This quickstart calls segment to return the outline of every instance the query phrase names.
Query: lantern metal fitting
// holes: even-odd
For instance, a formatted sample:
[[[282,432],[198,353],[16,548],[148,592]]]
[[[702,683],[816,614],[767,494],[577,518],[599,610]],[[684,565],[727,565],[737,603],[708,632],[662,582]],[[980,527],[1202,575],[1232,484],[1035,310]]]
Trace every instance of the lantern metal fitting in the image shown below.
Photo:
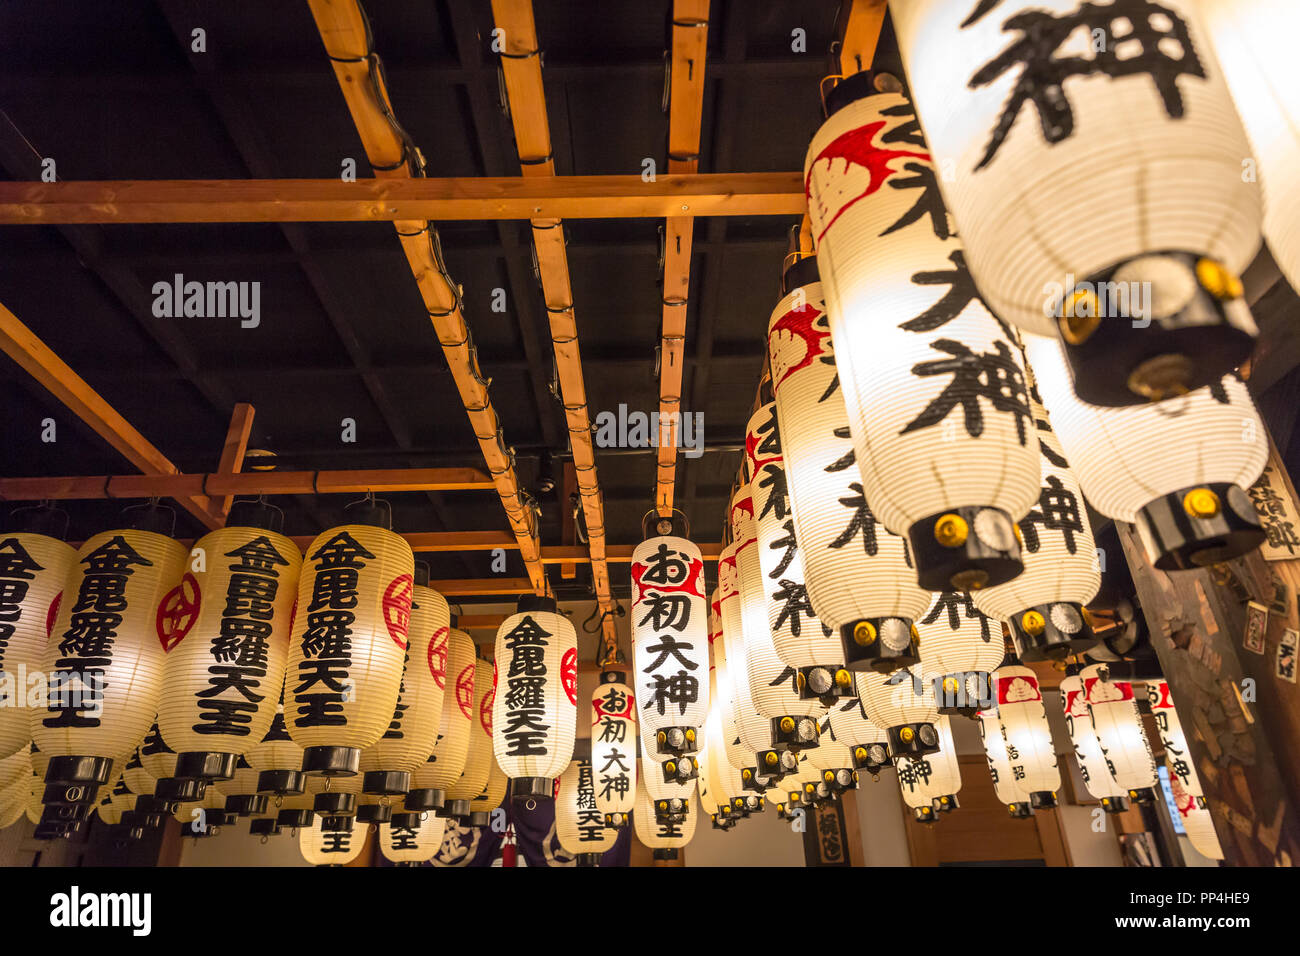
[[[282,796],[303,794],[305,785],[305,777],[300,771],[275,769],[259,772],[257,788],[258,793],[266,793]]]
[[[352,832],[356,823],[355,815],[322,815],[320,823],[321,832]]]
[[[653,850],[653,859],[656,861],[669,861],[678,859],[679,853],[677,848],[657,848]]]
[[[167,816],[170,816],[170,812],[166,814],[139,810],[123,811],[121,822],[124,826],[145,829],[152,829],[161,828],[164,824]]]
[[[391,804],[385,803],[367,803],[358,805],[355,816],[358,822],[369,824],[378,824],[390,822],[393,816],[393,809]]]
[[[772,738],[775,748],[786,749],[797,752],[803,749],[816,747],[820,738],[820,728],[817,719],[811,716],[789,715],[772,718]]]
[[[445,791],[435,788],[424,788],[409,791],[404,800],[404,809],[413,812],[438,811],[442,809],[446,801]]]
[[[357,805],[357,799],[355,794],[346,792],[334,791],[326,791],[314,795],[313,806],[314,811],[328,817],[350,817],[356,815]]]
[[[911,619],[896,617],[881,617],[857,620],[841,627],[841,642],[845,656],[845,667],[851,671],[873,671],[887,673],[916,664],[920,660],[917,631]]]
[[[170,777],[157,780],[155,786],[155,795],[169,802],[178,804],[198,801],[205,797],[207,782],[199,778],[188,778]]]
[[[931,805],[936,813],[948,813],[960,808],[959,800],[955,794],[946,794],[932,798]]]
[[[1055,808],[1058,804],[1057,794],[1055,791],[1042,790],[1030,792],[1030,804],[1034,810],[1043,809],[1050,809]]]
[[[679,798],[662,798],[653,801],[654,813],[656,822],[661,824],[685,822],[687,811],[687,802]]]
[[[949,673],[935,679],[933,685],[937,712],[941,715],[972,717],[978,712],[989,708],[996,702],[993,696],[989,672],[973,671],[961,673]]]
[[[1130,804],[1129,800],[1127,796],[1120,795],[1118,796],[1104,796],[1100,798],[1100,804],[1104,812],[1110,814],[1118,814],[1126,812],[1129,808]]]
[[[629,815],[626,813],[606,813],[604,816],[606,827],[618,829],[626,827],[629,821]]]
[[[575,856],[575,864],[577,867],[590,868],[599,867],[602,854],[593,852],[591,853],[580,853]]]
[[[1007,805],[1008,813],[1012,819],[1026,819],[1032,817],[1033,811],[1030,805],[1025,802],[1014,802]]]
[[[470,806],[472,801],[461,799],[448,801],[437,815],[444,818],[460,820],[467,820],[471,812]]]
[[[266,817],[250,820],[249,831],[251,835],[267,837],[281,834],[281,828],[276,818]]]
[[[890,755],[887,745],[881,741],[864,744],[855,745],[851,749],[854,770],[865,771],[875,776],[883,769],[889,765]]]
[[[821,774],[821,783],[825,785],[831,795],[837,795],[856,786],[858,778],[857,773],[850,768],[836,768],[834,769],[822,769]]]
[[[513,800],[517,802],[522,802],[530,799],[548,801],[553,800],[554,782],[552,778],[540,777],[517,777],[510,780],[510,789]]]
[[[1057,602],[1028,608],[1008,618],[1009,630],[1019,658],[1025,662],[1044,660],[1062,660],[1071,655],[1083,652],[1095,644],[1097,640],[1080,604],[1072,602]]]
[[[45,783],[74,786],[81,785],[94,789],[109,782],[109,777],[113,762],[110,758],[91,756],[52,756],[49,760],[44,778]]]
[[[836,699],[856,696],[852,673],[846,667],[838,665],[814,665],[797,669],[796,682],[801,700],[817,700],[827,707],[831,706]]]
[[[299,829],[310,827],[314,820],[315,815],[312,809],[282,809],[277,812],[276,820],[277,826]]]
[[[1229,483],[1209,483],[1178,490],[1151,501],[1138,512],[1136,525],[1156,568],[1167,571],[1195,569],[1227,561],[1253,550],[1267,539],[1260,525],[1258,516],[1248,494],[1238,485]]]
[[[354,776],[359,770],[361,752],[359,748],[323,746],[304,747],[302,769],[305,774],[316,774],[326,776]]]
[[[691,726],[673,726],[659,729],[655,734],[656,748],[659,754],[674,756],[695,752],[698,746],[699,729]]]
[[[178,753],[176,761],[174,776],[180,778],[190,778],[199,779],[209,782],[232,779],[236,768],[237,755],[233,753],[197,751]]]
[[[916,722],[891,727],[887,730],[890,753],[896,757],[904,756],[915,757],[937,752],[939,748],[939,737],[935,725],[929,722]]]
[[[1155,803],[1155,793],[1153,788],[1141,788],[1127,790],[1127,797],[1133,803],[1141,805],[1149,805]]]
[[[1013,520],[1003,509],[985,506],[964,506],[921,518],[907,530],[919,586],[932,591],[973,591],[1005,583],[1020,575],[1024,569],[1019,542]]]
[[[236,814],[241,817],[248,817],[265,813],[268,805],[268,796],[264,794],[240,794],[226,797],[225,809]]]
[[[937,817],[932,806],[921,806],[913,808],[914,818],[918,822],[924,824],[932,824],[936,822]]]
[[[664,761],[661,765],[664,783],[684,783],[689,780],[695,779],[698,775],[698,762],[693,758],[686,755],[677,759],[671,759]]]

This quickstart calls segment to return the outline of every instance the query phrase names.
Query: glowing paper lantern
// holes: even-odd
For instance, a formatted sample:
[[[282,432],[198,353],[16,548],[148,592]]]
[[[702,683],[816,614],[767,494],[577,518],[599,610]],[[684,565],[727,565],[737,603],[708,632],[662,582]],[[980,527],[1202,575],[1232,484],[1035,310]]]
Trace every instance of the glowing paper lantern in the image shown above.
[[[986,309],[965,269],[961,242],[951,232],[937,187],[937,176],[907,99],[899,93],[870,94],[864,77],[837,86],[828,99],[831,116],[814,137],[805,161],[806,191],[838,370],[866,500],[885,527],[908,538],[922,588],[972,590],[1009,581],[1022,571],[1013,525],[1037,500],[1039,471],[1022,357],[1010,332]]]
[[[926,609],[931,595],[916,585],[916,573],[904,540],[882,527],[868,506],[849,426],[815,257],[797,261],[785,274],[786,294],[773,310],[768,329],[768,351],[791,508],[780,542],[792,537],[797,542],[811,608],[818,620],[840,636],[845,662],[853,669],[872,668],[887,671],[918,661],[911,621]],[[809,632],[814,642],[792,666],[816,662],[812,652],[819,647],[815,629]]]
[[[720,635],[713,643],[713,655],[722,707],[722,733],[729,763],[740,772],[746,789],[760,794],[766,785],[761,779],[793,767],[793,754],[783,754],[774,749],[771,722],[758,713],[751,696],[745,650],[745,635],[743,597],[738,559],[740,543],[733,541],[722,549],[719,560],[719,609]],[[745,513],[733,499],[733,529],[737,512]]]
[[[399,865],[414,866],[431,860],[441,845],[446,827],[446,820],[431,813],[407,812],[393,815],[392,821],[380,824],[378,839],[381,853],[387,859]]]
[[[304,780],[301,770],[303,762],[303,748],[289,735],[283,704],[277,706],[271,724],[260,742],[249,750],[246,756],[249,766],[259,774],[256,792],[282,795],[303,792]]]
[[[692,800],[688,800],[684,818],[681,822],[670,820],[661,821],[656,818],[652,802],[643,780],[638,786],[637,806],[633,814],[635,836],[645,846],[653,850],[654,860],[672,860],[678,858],[680,849],[688,844],[693,837],[700,808]]]
[[[360,768],[364,773],[363,792],[395,795],[410,790],[411,776],[428,759],[436,744],[445,696],[451,618],[449,606],[443,596],[427,586],[427,566],[417,565],[409,623],[405,663],[397,704],[388,727],[380,738],[362,753]]]
[[[443,809],[447,793],[460,777],[467,763],[474,716],[476,673],[476,646],[466,632],[453,627],[449,632],[445,665],[445,680],[450,687],[444,695],[438,733],[431,752],[413,773],[410,790],[404,804],[406,810],[416,812]]]
[[[357,859],[366,843],[366,830],[327,830],[322,827],[323,820],[319,818],[309,826],[302,828],[299,833],[299,848],[304,859],[310,864],[320,866],[345,866]]]
[[[179,578],[188,551],[179,541],[149,530],[125,529],[95,534],[78,552],[76,565],[69,575],[41,667],[49,682],[48,708],[31,714],[32,739],[49,761],[44,778],[53,785],[83,788],[91,800],[98,785],[108,782],[113,757],[130,752],[143,739],[155,717],[163,683],[164,652],[160,605],[165,594]]]
[[[1088,793],[1099,801],[1104,811],[1111,813],[1119,813],[1129,809],[1125,791],[1112,776],[1094,731],[1082,680],[1077,676],[1070,676],[1062,680],[1059,688],[1067,731],[1070,736],[1085,787]]]
[[[1117,520],[1135,523],[1156,568],[1171,570],[1219,563],[1257,547],[1266,538],[1246,490],[1262,472],[1268,457],[1268,437],[1244,383],[1234,376],[1182,396],[1138,407],[1102,408],[1081,402],[1071,391],[1064,376],[1060,346],[1045,338],[1032,338],[1025,343],[1042,398],[1051,415],[1053,425],[1087,499],[1100,512]]]
[[[24,532],[0,536],[0,757],[7,757],[26,750],[32,738],[32,723],[28,697],[30,681],[41,675],[47,642],[59,610],[65,582],[78,558],[77,552],[63,541],[49,535]]]
[[[993,674],[999,719],[1004,736],[1010,769],[1013,776],[1028,792],[1031,804],[1035,809],[1056,807],[1057,803],[1056,793],[1060,786],[1060,772],[1037,678],[1033,671],[1020,665],[1008,665],[997,669]]]
[[[241,502],[235,519],[249,522],[212,531],[198,540],[179,582],[165,597],[159,615],[165,660],[165,684],[159,704],[157,724],[179,755],[172,776],[210,780],[230,778],[237,756],[250,750],[268,731],[283,687],[291,624],[302,557],[294,542],[273,530],[279,511],[264,505],[257,513]]]
[[[838,794],[857,785],[857,774],[853,767],[853,758],[849,747],[835,738],[830,728],[830,717],[822,717],[822,734],[817,747],[808,749],[806,756],[808,760],[821,774],[821,780],[833,793]]]
[[[631,564],[633,631],[636,694],[641,708],[640,724],[653,732],[658,754],[679,756],[697,749],[699,730],[708,711],[708,684],[704,678],[708,667],[707,628],[704,572],[700,549],[684,537],[662,532],[643,541],[634,551]],[[674,531],[674,519],[656,517],[656,530]]]
[[[623,682],[621,673],[605,670],[592,697],[591,760],[595,793],[595,803],[607,826],[621,827],[626,825],[635,803],[637,771],[636,749],[637,741],[636,704],[631,689]],[[702,726],[699,731],[702,739],[704,731]]]
[[[934,823],[937,813],[949,812],[960,807],[956,795],[962,786],[955,745],[947,716],[940,716],[936,724],[939,747],[937,751],[918,757],[899,756],[895,760],[895,767],[904,802],[913,810],[915,818],[922,823]]]
[[[1005,735],[996,710],[980,711],[976,716],[994,790],[999,801],[1006,805],[1011,816],[1015,818],[1026,818],[1032,815],[1029,792],[1013,772],[1008,754]]]
[[[1198,852],[1211,859],[1222,860],[1223,855],[1206,802],[1203,791],[1167,682],[1163,680],[1150,680],[1145,683],[1148,702],[1162,743],[1171,786],[1186,833]]]
[[[1082,606],[1095,597],[1100,585],[1100,569],[1089,519],[1082,492],[1048,420],[1047,413],[1031,392],[1031,406],[1040,444],[1041,487],[1038,502],[1018,523],[1023,542],[1022,557],[1026,570],[1011,582],[972,593],[976,608],[993,618],[1007,621],[1020,658],[1026,661],[1064,657],[1084,650],[1096,641],[1082,613]]]
[[[413,590],[414,560],[410,545],[402,537],[377,524],[352,524],[330,529],[317,537],[307,549],[299,586],[298,607],[292,631],[286,682],[286,720],[290,735],[304,748],[303,771],[309,774],[347,775],[358,772],[361,751],[378,741],[390,724],[398,700],[405,658]]]
[[[916,621],[922,656],[921,668],[927,681],[935,684],[939,713],[971,715],[990,704],[993,699],[989,682],[989,674],[1001,664],[1005,654],[1001,627],[977,609],[968,592],[943,591],[936,594],[928,611]]]
[[[471,803],[471,811],[468,822],[470,827],[483,827],[489,825],[491,813],[500,806],[506,795],[508,779],[492,757],[488,781],[483,791]]]
[[[828,715],[830,732],[833,739],[849,747],[852,762],[851,766],[856,770],[868,772],[874,776],[889,763],[888,734],[868,717],[861,695],[863,682],[870,679],[869,675],[857,674],[855,678],[855,690],[857,695],[836,706]]]
[[[552,797],[554,780],[566,768],[572,756],[576,731],[576,633],[572,623],[557,611],[554,598],[526,597],[520,599],[517,613],[504,620],[497,633],[495,656],[499,684],[493,707],[493,744],[496,761],[511,780],[511,793],[517,799]]]
[[[891,755],[898,757],[921,755],[935,751],[940,744],[936,726],[939,716],[931,683],[924,679],[921,664],[887,675],[863,673],[857,685],[868,718],[887,733]]]
[[[495,672],[491,660],[479,657],[475,666],[473,713],[470,724],[470,740],[464,768],[460,776],[446,792],[447,801],[443,809],[445,816],[466,820],[471,812],[471,803],[487,786],[493,760],[493,710],[495,687]]]
[[[575,857],[577,866],[598,866],[602,854],[612,848],[617,838],[617,830],[606,826],[603,814],[597,809],[592,764],[588,758],[579,757],[573,760],[559,778],[555,809],[556,833],[562,848]]]
[[[979,5],[923,0],[893,5],[900,47],[948,203],[981,293],[995,313],[1033,333],[1063,336],[1069,345],[1077,393],[1088,403],[1115,405],[1162,397],[1212,383],[1250,355],[1256,330],[1241,296],[1239,276],[1260,247],[1261,195],[1243,175],[1242,159],[1252,154],[1193,0],[1125,0],[1103,5],[1064,0],[1027,0]],[[1085,216],[1061,215],[1091,195],[1108,197]]]
[[[1116,783],[1127,792],[1130,799],[1140,802],[1152,802],[1157,781],[1156,767],[1142,724],[1132,686],[1129,681],[1107,679],[1103,664],[1084,667],[1080,674],[1086,701],[1098,742],[1107,767]]]

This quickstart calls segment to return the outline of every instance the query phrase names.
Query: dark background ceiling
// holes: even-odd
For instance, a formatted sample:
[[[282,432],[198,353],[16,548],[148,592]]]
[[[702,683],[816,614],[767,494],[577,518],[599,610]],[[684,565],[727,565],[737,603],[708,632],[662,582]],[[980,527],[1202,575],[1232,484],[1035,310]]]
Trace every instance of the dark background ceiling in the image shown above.
[[[0,227],[0,300],[184,472],[215,470],[233,403],[250,401],[257,409],[250,448],[271,449],[285,468],[330,468],[483,465],[474,438],[391,223],[341,224]],[[60,3],[9,1],[0,6],[0,178],[38,179],[41,157],[54,158],[61,180],[335,177],[348,157],[370,176],[362,148],[305,2],[229,3],[216,0],[68,0]],[[701,541],[717,540],[762,360],[764,334],[793,217],[696,219],[687,328],[684,410],[703,412],[708,454],[679,460],[677,498]],[[639,174],[646,157],[665,168],[668,120],[662,108],[672,3],[539,0],[534,6],[558,174]],[[700,166],[702,172],[795,170],[820,119],[818,91],[836,26],[837,0],[713,0],[710,16]],[[397,117],[424,153],[429,177],[516,175],[520,170],[509,116],[503,109],[488,0],[366,0],[367,11]],[[566,450],[561,406],[550,397],[551,349],[526,223],[441,224],[449,272],[464,286],[467,316],[525,487],[535,485],[539,454]],[[661,220],[567,221],[573,292],[592,415],[620,405],[652,412],[658,407],[655,356],[661,318],[658,258]],[[7,358],[0,358],[3,476],[130,473],[126,463]],[[1284,285],[1267,294],[1257,310],[1272,350],[1256,364],[1261,404],[1296,473],[1296,298]],[[261,325],[242,330],[237,319],[154,318],[151,286],[180,272],[188,280],[261,282]],[[654,456],[596,450],[610,544],[634,544],[653,494]],[[505,530],[500,504],[491,493],[392,494],[397,531]],[[341,520],[345,496],[281,500],[288,533],[311,534]],[[68,502],[74,540],[116,524],[123,502]],[[487,576],[489,554],[427,554],[434,578]],[[563,487],[543,498],[542,543],[562,544]],[[897,55],[887,27],[876,63],[896,66]],[[340,441],[343,418],[356,421],[356,444]],[[193,29],[206,31],[206,53],[190,51]],[[45,418],[57,422],[57,442],[40,440]],[[496,288],[506,292],[505,314],[489,309]],[[791,52],[795,29],[806,31],[806,53]],[[196,524],[180,511],[177,534],[195,534]],[[627,589],[626,571],[614,566],[615,590]],[[513,550],[508,573],[523,574]]]

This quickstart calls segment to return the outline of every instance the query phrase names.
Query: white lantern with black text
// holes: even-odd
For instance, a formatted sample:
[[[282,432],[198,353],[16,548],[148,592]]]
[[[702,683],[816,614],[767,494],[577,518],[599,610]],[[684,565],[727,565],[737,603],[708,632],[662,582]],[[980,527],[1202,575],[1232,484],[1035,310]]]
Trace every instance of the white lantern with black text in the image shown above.
[[[633,814],[634,831],[638,840],[645,846],[652,849],[655,860],[673,860],[678,858],[680,849],[688,844],[693,837],[700,809],[697,801],[688,799],[682,821],[670,820],[661,821],[656,818],[652,801],[648,792],[643,785],[639,785],[636,809]]]
[[[932,685],[924,676],[924,662],[889,674],[865,673],[860,675],[857,686],[867,717],[887,734],[891,756],[897,757],[923,755],[934,752],[940,743],[936,727],[939,717]]]
[[[937,696],[936,703],[939,713],[971,716],[978,710],[990,705],[992,697],[989,674],[1003,662],[1005,652],[1001,626],[977,609],[969,592],[943,591],[936,594],[928,612],[916,621],[921,647],[921,668],[927,682],[933,682]]]
[[[476,647],[470,636],[463,630],[451,627],[447,640],[446,660],[442,664],[446,688],[443,697],[437,735],[431,751],[412,774],[411,787],[403,804],[406,811],[419,812],[443,809],[450,789],[460,777],[467,763],[474,715],[474,690],[476,682]]]
[[[599,866],[601,855],[613,847],[618,835],[618,830],[606,826],[603,814],[596,808],[593,769],[590,758],[580,757],[574,759],[559,778],[555,809],[556,833],[561,847],[575,858],[576,864],[581,867]]]
[[[831,734],[835,740],[850,748],[853,769],[876,775],[888,764],[888,733],[869,718],[862,695],[862,688],[865,682],[874,678],[867,674],[855,674],[855,696],[837,703],[828,714]]]
[[[366,843],[366,828],[347,830],[327,830],[323,828],[324,818],[318,817],[311,825],[303,827],[299,832],[299,848],[302,856],[310,864],[318,866],[347,866],[357,859]]]
[[[415,866],[431,860],[441,845],[447,825],[446,820],[431,813],[404,812],[393,814],[391,821],[380,824],[378,834],[379,847],[384,858],[399,865]]]
[[[1084,668],[1079,675],[1083,685],[1085,698],[1093,726],[1105,763],[1116,783],[1126,791],[1130,799],[1140,802],[1153,802],[1157,779],[1156,765],[1142,726],[1141,717],[1130,680],[1110,680],[1103,665],[1092,664]]]
[[[1122,813],[1129,807],[1126,791],[1116,782],[1109,769],[1093,728],[1082,680],[1077,676],[1071,675],[1062,680],[1059,688],[1066,727],[1071,740],[1085,788],[1090,795],[1098,800],[1103,810],[1108,813]]]
[[[469,744],[464,767],[460,776],[446,791],[446,802],[441,811],[442,815],[466,821],[471,813],[471,802],[486,788],[494,759],[493,732],[493,712],[496,674],[492,661],[480,657],[476,659]]]
[[[1006,805],[1012,818],[1025,818],[1032,815],[1029,792],[1023,785],[1022,781],[1013,774],[1003,729],[996,708],[979,712],[976,717],[995,793],[999,801]]]
[[[615,828],[625,826],[635,805],[637,770],[637,746],[638,734],[635,700],[631,690],[623,681],[622,675],[615,671],[604,671],[592,696],[591,757],[596,806],[607,825]],[[699,731],[701,752],[704,746],[702,726]]]
[[[897,776],[904,801],[913,811],[915,819],[922,823],[933,823],[937,818],[937,814],[950,812],[960,806],[956,795],[961,788],[961,779],[955,744],[947,716],[940,716],[936,723],[938,750],[918,756],[897,756],[894,761]]]
[[[1173,703],[1168,683],[1163,680],[1150,680],[1145,683],[1147,698],[1164,750],[1165,763],[1168,770],[1171,788],[1186,834],[1198,852],[1210,859],[1221,860],[1223,855],[1205,799],[1202,786],[1180,721]]]
[[[1060,773],[1037,677],[1031,669],[1018,665],[1008,665],[998,669],[993,676],[999,719],[1004,736],[1012,776],[1028,791],[1031,805],[1037,810],[1057,806],[1057,792],[1060,787]]]

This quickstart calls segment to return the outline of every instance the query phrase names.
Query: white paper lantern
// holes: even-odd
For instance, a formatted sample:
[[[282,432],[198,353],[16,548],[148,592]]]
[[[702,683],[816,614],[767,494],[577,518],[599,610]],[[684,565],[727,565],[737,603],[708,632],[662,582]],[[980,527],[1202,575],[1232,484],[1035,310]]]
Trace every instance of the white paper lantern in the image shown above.
[[[468,757],[474,713],[474,690],[476,683],[476,647],[470,636],[463,630],[452,628],[448,635],[446,659],[443,667],[446,690],[443,696],[442,711],[438,724],[438,732],[431,752],[412,774],[411,787],[404,804],[406,810],[416,812],[443,809],[447,793],[464,771]]]
[[[997,668],[993,676],[999,717],[1012,776],[1028,791],[1031,804],[1035,809],[1056,807],[1060,784],[1060,772],[1037,678],[1031,669],[1017,664]]]
[[[604,671],[592,698],[592,723],[590,735],[596,806],[608,826],[615,827],[625,826],[635,805],[637,770],[637,745],[638,733],[634,695],[617,671]],[[704,730],[698,730],[702,751]]]
[[[917,661],[911,622],[929,604],[930,594],[916,585],[916,572],[904,539],[889,532],[868,508],[849,426],[815,257],[796,262],[787,273],[786,284],[791,290],[775,307],[768,326],[768,352],[792,512],[781,541],[795,539],[803,566],[809,601],[816,618],[839,635],[846,662],[855,669],[874,668],[887,671]]]
[[[1163,680],[1150,680],[1145,683],[1147,698],[1156,727],[1162,743],[1171,786],[1185,831],[1198,852],[1210,859],[1221,860],[1224,856],[1207,806],[1202,787],[1167,682]]]
[[[1106,5],[1065,0],[1026,0],[980,5],[929,0],[892,4],[903,59],[948,204],[967,249],[972,275],[993,312],[1031,332],[1054,335],[1059,327],[1080,340],[1076,378],[1080,397],[1099,404],[1122,404],[1170,387],[1186,389],[1213,382],[1248,356],[1256,329],[1240,296],[1239,276],[1259,248],[1260,190],[1243,175],[1243,160],[1252,154],[1193,0],[1120,0]],[[1070,308],[1072,297],[1101,297],[1103,322]],[[1102,295],[1105,288],[1128,290],[1136,283],[1142,308],[1131,297]]]
[[[848,746],[836,738],[830,725],[830,715],[821,718],[821,735],[817,746],[806,751],[807,760],[821,773],[821,780],[834,795],[857,786],[858,777],[853,765],[853,756]]]
[[[303,749],[289,736],[283,704],[276,706],[272,721],[261,741],[249,750],[246,756],[249,766],[259,774],[256,792],[281,795],[301,792],[305,783],[301,772]]]
[[[653,732],[658,754],[678,756],[696,750],[698,734],[708,710],[707,659],[707,613],[703,562],[699,548],[682,536],[662,535],[648,538],[635,548],[631,562],[633,643],[636,693],[641,710],[639,724]]]
[[[1067,731],[1070,736],[1085,788],[1090,795],[1098,801],[1107,813],[1120,813],[1128,808],[1126,792],[1112,777],[1093,728],[1082,680],[1077,676],[1070,676],[1063,679],[1059,687]]]
[[[299,585],[298,606],[292,631],[286,679],[286,721],[290,734],[304,749],[304,773],[353,774],[359,769],[360,752],[377,742],[390,725],[397,704],[405,659],[413,592],[414,556],[406,539],[381,526],[353,524],[333,528],[319,535],[307,549]]]
[[[927,682],[935,681],[939,713],[971,715],[992,703],[989,674],[1000,665],[1005,655],[1001,625],[979,611],[968,592],[944,591],[936,593],[928,611],[916,621],[922,658],[921,667]]]
[[[509,780],[492,757],[488,781],[483,791],[471,803],[471,811],[468,823],[471,828],[489,826],[491,814],[499,808],[505,797]]]
[[[693,837],[700,810],[695,800],[688,800],[684,820],[680,822],[670,820],[660,821],[656,819],[651,799],[642,782],[638,787],[637,805],[633,814],[634,828],[637,839],[645,846],[653,850],[655,860],[672,860],[678,858],[680,849],[687,845]]]
[[[557,837],[563,850],[575,857],[578,866],[599,866],[601,855],[614,847],[619,831],[606,825],[603,813],[596,807],[593,768],[589,758],[580,757],[574,759],[559,778],[555,809],[555,824]]]
[[[1021,572],[1019,551],[1012,526],[1037,500],[1039,470],[1022,357],[1009,331],[984,306],[965,268],[961,244],[949,228],[936,183],[937,176],[905,96],[883,92],[843,104],[816,133],[804,163],[809,210],[845,404],[867,502],[888,529],[907,536],[922,588],[970,590],[1006,582]]]
[[[926,678],[922,663],[888,675],[863,673],[857,684],[866,714],[872,722],[887,732],[891,756],[900,757],[934,752],[940,743],[936,725],[939,717],[931,680]]]
[[[888,734],[884,729],[876,725],[869,717],[862,697],[864,682],[874,678],[870,675],[858,673],[855,677],[855,696],[837,704],[828,715],[831,733],[835,740],[846,745],[850,750],[853,769],[876,775],[889,763]]]
[[[934,822],[938,813],[949,812],[959,807],[957,795],[961,787],[960,771],[948,716],[940,716],[935,724],[939,742],[939,750],[918,757],[900,756],[895,758],[895,769],[904,801],[912,810],[918,822],[929,823]]]
[[[400,865],[418,865],[432,859],[441,845],[447,825],[446,820],[431,813],[406,812],[394,815],[392,821],[380,824],[378,838],[381,854],[390,861]]]
[[[495,652],[498,686],[493,708],[493,746],[497,762],[510,779],[514,798],[551,798],[554,779],[562,773],[572,757],[576,728],[576,692],[577,670],[576,633],[573,624],[557,611],[554,599],[526,597],[520,600],[518,612],[505,620],[498,630]]]
[[[492,661],[480,657],[476,662],[473,703],[469,746],[462,774],[446,792],[447,801],[444,808],[444,815],[465,820],[471,812],[471,803],[487,786],[493,760],[493,710],[496,674]]]
[[[1030,393],[1040,452],[1041,485],[1038,503],[1017,523],[1021,533],[1024,573],[1006,584],[980,590],[971,594],[976,607],[994,619],[1007,621],[1020,658],[1026,661],[1064,657],[1084,650],[1096,641],[1082,614],[1082,606],[1094,598],[1100,586],[1100,568],[1087,509],[1082,493],[1043,407]]]
[[[976,716],[995,794],[999,801],[1006,805],[1011,816],[1015,818],[1026,818],[1032,814],[1029,792],[1024,785],[1024,781],[1013,774],[1003,728],[996,709],[980,711]]]
[[[64,542],[48,535],[23,532],[0,536],[0,759],[26,750],[32,738],[29,690],[41,674],[47,643],[59,612],[64,586],[78,558],[77,552]]]
[[[1243,381],[1229,375],[1216,385],[1141,407],[1103,408],[1083,403],[1072,393],[1064,374],[1060,346],[1048,339],[1030,336],[1025,343],[1043,401],[1052,416],[1052,424],[1088,501],[1104,515],[1136,524],[1156,568],[1168,570],[1219,563],[1257,547],[1265,538],[1247,491],[1262,472],[1268,457],[1268,436]]]
[[[318,866],[347,866],[358,858],[366,844],[367,827],[350,830],[323,830],[321,818],[317,818],[310,826],[304,827],[299,831],[299,848],[304,859],[310,864]]]
[[[1106,765],[1116,783],[1125,790],[1131,799],[1143,802],[1154,799],[1154,789],[1157,785],[1157,771],[1150,747],[1146,738],[1131,682],[1123,680],[1111,680],[1102,678],[1103,665],[1092,664],[1084,668],[1080,674],[1086,701],[1096,737]]]

